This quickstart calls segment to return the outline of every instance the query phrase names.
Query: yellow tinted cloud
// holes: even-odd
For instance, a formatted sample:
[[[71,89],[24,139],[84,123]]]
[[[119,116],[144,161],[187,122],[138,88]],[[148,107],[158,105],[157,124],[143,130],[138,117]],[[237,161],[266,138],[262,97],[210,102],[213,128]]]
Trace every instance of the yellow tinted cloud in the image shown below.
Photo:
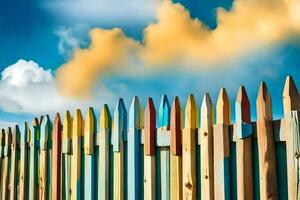
[[[89,48],[85,49],[77,49],[70,60],[59,68],[57,76],[58,84],[61,90],[66,94],[74,96],[81,96],[89,93],[98,79],[108,71],[114,69],[120,65],[125,66],[130,66],[129,63],[132,57],[137,57],[147,66],[160,66],[173,64],[177,61],[184,61],[180,63],[203,63],[207,65],[194,65],[197,66],[210,66],[225,62],[230,59],[238,58],[244,54],[250,53],[260,48],[269,46],[288,39],[291,34],[300,33],[300,0],[238,0],[234,1],[231,11],[227,11],[221,8],[217,9],[217,28],[212,30],[205,26],[200,20],[191,18],[189,12],[180,4],[175,4],[168,0],[164,0],[157,9],[157,22],[150,24],[145,28],[143,42],[142,44],[127,37],[123,33],[120,29],[105,30],[99,29],[92,30],[90,34],[91,38],[91,44]]]
[[[57,72],[57,80],[58,86],[60,90],[64,94],[74,96],[85,96],[89,95],[90,90],[97,81],[104,73],[112,70],[123,62],[126,62],[127,57],[130,52],[138,46],[133,40],[128,38],[123,34],[122,30],[116,28],[111,30],[94,29],[90,31],[91,45],[86,49],[76,49],[73,54],[72,58],[65,64],[60,67]]]

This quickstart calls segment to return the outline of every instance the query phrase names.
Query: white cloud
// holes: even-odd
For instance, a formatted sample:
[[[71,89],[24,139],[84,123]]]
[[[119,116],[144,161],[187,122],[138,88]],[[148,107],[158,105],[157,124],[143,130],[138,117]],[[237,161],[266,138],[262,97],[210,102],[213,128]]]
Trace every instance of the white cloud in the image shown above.
[[[154,19],[155,13],[156,8],[160,0],[132,0],[128,1],[112,0],[52,0],[48,0],[43,3],[43,7],[45,8],[55,15],[55,16],[67,21],[77,22],[80,21],[83,23],[101,23],[110,25],[115,24],[121,25],[129,22],[136,23],[143,23]]]
[[[84,25],[80,24],[81,25],[76,25],[72,27],[66,28],[68,27],[60,27],[56,28],[54,32],[59,38],[58,46],[58,50],[60,54],[67,58],[69,58],[73,52],[74,49],[86,46],[88,43],[88,34],[87,34],[90,28],[88,25]]]
[[[0,120],[0,129],[6,129],[6,128],[15,126],[17,123],[13,122],[3,121],[5,120]]]
[[[56,88],[54,76],[50,70],[45,70],[36,63],[32,61],[19,60],[19,61],[12,65],[7,67],[1,74],[0,87],[0,109],[6,112],[17,113],[42,114],[49,113],[49,114],[63,111],[67,109],[74,109],[77,107],[81,108],[96,105],[100,105],[91,100],[82,101],[71,99],[60,95]],[[111,94],[109,91],[105,91],[105,95],[109,98]],[[104,91],[102,88],[101,91]]]

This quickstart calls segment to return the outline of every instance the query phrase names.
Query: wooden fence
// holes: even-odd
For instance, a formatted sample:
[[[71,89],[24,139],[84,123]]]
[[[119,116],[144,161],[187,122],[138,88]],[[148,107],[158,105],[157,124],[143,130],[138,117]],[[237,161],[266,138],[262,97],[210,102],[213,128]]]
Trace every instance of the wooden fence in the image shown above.
[[[245,88],[240,87],[235,104],[235,123],[231,123],[230,105],[226,91],[222,87],[216,106],[216,122],[214,123],[213,105],[208,93],[204,95],[199,115],[194,95],[189,95],[183,116],[178,96],[170,107],[167,97],[163,96],[157,113],[151,98],[149,98],[144,115],[138,97],[134,97],[128,115],[122,99],[119,100],[112,118],[107,105],[103,106],[100,116],[98,128],[93,108],[89,108],[84,122],[80,109],[75,111],[73,118],[68,110],[62,121],[58,113],[53,121],[47,116],[34,119],[32,125],[25,123],[25,130],[20,130],[17,126],[1,131],[0,138],[1,173],[0,180],[0,199],[102,199],[164,199],[200,199],[204,200],[213,199],[219,200],[226,199],[285,199],[300,200],[300,103],[299,94],[291,77],[287,77],[283,93],[284,118],[280,120],[273,120],[271,98],[265,83],[261,82],[256,103],[257,111],[257,122],[251,122],[250,105]]]

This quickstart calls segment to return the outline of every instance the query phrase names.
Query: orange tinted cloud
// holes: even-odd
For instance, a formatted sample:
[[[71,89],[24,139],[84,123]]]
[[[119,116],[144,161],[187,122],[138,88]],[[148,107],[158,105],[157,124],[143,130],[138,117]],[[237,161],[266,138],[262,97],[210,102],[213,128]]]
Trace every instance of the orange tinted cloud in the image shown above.
[[[230,59],[234,59],[259,49],[269,47],[280,42],[287,40],[292,35],[300,33],[300,0],[237,0],[234,2],[231,10],[227,11],[221,8],[217,9],[217,28],[212,30],[207,27],[200,20],[191,18],[189,12],[180,4],[175,4],[168,0],[162,1],[157,10],[157,22],[150,24],[145,28],[143,42],[141,43],[125,36],[120,29],[105,30],[99,29],[93,29],[91,32],[91,46],[87,49],[77,49],[70,60],[59,68],[57,75],[58,84],[60,89],[66,94],[74,96],[80,96],[88,94],[97,82],[97,80],[112,70],[116,70],[120,65],[129,67],[131,58],[137,58],[148,67],[170,65],[177,63],[195,63],[195,66],[208,66],[217,65],[225,62]],[[123,69],[117,72],[122,73]],[[205,64],[200,65],[196,63]]]
[[[57,72],[57,81],[60,91],[64,94],[74,96],[88,96],[91,89],[101,75],[112,70],[117,67],[122,63],[126,61],[128,55],[137,45],[132,39],[128,38],[123,34],[122,30],[116,28],[111,30],[96,29],[90,30],[91,45],[86,49],[76,49],[73,54],[72,58],[66,63],[59,68]]]

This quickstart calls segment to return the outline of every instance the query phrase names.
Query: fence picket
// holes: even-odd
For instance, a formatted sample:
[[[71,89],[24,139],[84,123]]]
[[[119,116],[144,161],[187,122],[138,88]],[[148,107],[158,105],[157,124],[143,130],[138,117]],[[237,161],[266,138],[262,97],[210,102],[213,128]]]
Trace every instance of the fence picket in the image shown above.
[[[139,184],[141,176],[140,159],[140,137],[142,126],[142,111],[138,97],[135,96],[130,107],[129,116],[129,127],[127,141],[128,139],[127,145],[128,143],[128,179],[128,198],[126,199],[136,200],[142,198],[140,189]]]
[[[99,199],[104,200],[108,200],[110,196],[110,190],[113,189],[109,187],[110,185],[110,176],[109,170],[110,172],[109,158],[110,138],[112,125],[111,116],[107,105],[105,103],[102,108],[100,115],[100,120],[99,139],[99,174],[98,178],[99,184]]]
[[[61,198],[61,172],[62,168],[61,167],[62,153],[61,149],[62,141],[62,126],[60,117],[59,113],[57,113],[54,120],[52,138],[53,136],[52,149],[52,176],[51,185],[52,183],[51,190],[52,195],[51,193],[52,200],[60,200]]]
[[[247,126],[253,127],[249,123],[251,122],[250,107],[250,103],[244,86],[241,86],[238,92],[235,104],[236,117],[236,121],[235,132],[237,136],[236,143],[237,175],[237,193],[238,199],[243,199],[247,200],[250,199],[250,200],[254,198],[253,191],[253,182],[252,151],[252,128],[246,128]]]
[[[39,175],[39,199],[41,200],[45,200],[50,199],[51,192],[51,181],[50,183],[51,177],[51,155],[50,151],[51,147],[52,131],[52,123],[49,116],[47,114],[46,117],[41,119],[40,130],[41,130],[40,137],[40,145],[39,170],[40,168]]]
[[[288,166],[287,170],[288,176],[287,175],[288,185],[288,198],[293,200],[300,199],[300,125],[299,127],[300,119],[300,99],[298,91],[296,86],[292,78],[288,76],[286,80],[285,85],[283,92],[283,98],[284,116],[286,132],[287,133],[286,137],[287,159],[287,166]]]
[[[264,200],[265,199],[278,199],[277,178],[276,170],[275,149],[275,145],[273,133],[272,120],[272,109],[271,98],[266,85],[265,82],[261,82],[256,103],[257,105],[257,135],[259,158],[259,163],[260,185],[260,198]]]
[[[198,110],[195,99],[194,95],[190,95],[187,102],[185,109],[185,126],[183,130],[182,137],[182,163],[183,195],[183,199],[188,199],[195,200],[197,191],[196,178],[196,130],[198,127]]]
[[[155,157],[155,144],[156,122],[156,113],[152,98],[149,98],[147,104],[145,111],[145,115],[144,140],[144,164],[145,162],[144,169],[144,200],[152,200],[156,199],[156,186]]]
[[[10,172],[9,189],[10,199],[12,200],[17,199],[17,189],[18,179],[19,159],[20,153],[19,155],[20,149],[20,134],[19,127],[17,124],[14,128],[12,136],[11,149],[11,163]]]
[[[83,199],[83,190],[84,186],[83,171],[83,166],[82,164],[84,159],[83,154],[83,142],[82,140],[84,123],[82,115],[80,109],[77,109],[74,115],[73,125],[72,132],[72,147],[71,168],[71,192],[70,197],[72,200]]]
[[[230,113],[230,105],[228,96],[224,87],[220,91],[218,99],[216,108],[217,120],[216,124],[214,127],[213,144],[214,144],[213,148],[214,156],[214,173],[215,171],[214,180],[214,195],[215,199],[222,200],[231,200],[230,189],[230,149],[229,126],[230,122],[231,124]]]
[[[26,122],[24,127],[24,131],[21,132],[21,136],[20,141],[21,139],[20,150],[20,186],[19,193],[20,191],[19,198],[21,200],[28,200],[29,198],[29,193],[28,189],[29,181],[29,156],[28,151],[29,153],[30,134],[30,129],[28,123]]]
[[[200,135],[201,163],[201,199],[214,199],[214,183],[213,162],[214,164],[213,155],[213,118],[214,120],[213,113],[213,107],[211,99],[208,93],[207,92],[204,96],[202,103],[201,110],[201,131]]]
[[[175,98],[172,105],[171,114],[171,121],[170,128],[171,132],[170,149],[171,153],[170,158],[170,199],[175,200],[181,200],[182,198],[182,144],[182,111],[178,96],[177,98],[176,96]]]
[[[11,151],[10,146],[11,146],[12,132],[10,127],[6,129],[5,136],[5,137],[4,156],[2,168],[2,175],[1,173],[2,180],[1,187],[2,185],[1,192],[1,199],[8,199],[9,195],[9,188],[8,190],[9,180],[10,162],[11,157],[10,155]]]
[[[29,165],[28,167],[30,168],[29,179],[29,199],[34,199],[32,200],[38,199],[39,193],[38,189],[39,187],[39,183],[38,179],[39,175],[39,167],[38,162],[39,158],[38,157],[40,133],[40,127],[39,122],[37,118],[34,118],[32,125],[32,130],[30,133],[30,147],[29,151],[30,157]]]
[[[72,137],[72,130],[73,120],[71,116],[69,111],[66,111],[64,118],[62,134],[62,195],[62,199],[69,200],[70,200],[71,184],[71,158],[72,156],[71,151],[72,145],[71,141]]]
[[[4,156],[5,140],[5,129],[1,129],[0,138],[0,195],[2,198],[2,193],[1,195],[2,189],[3,174],[4,166],[3,168],[4,164]]]
[[[90,200],[95,199],[95,188],[97,181],[95,179],[96,172],[95,159],[95,141],[97,128],[96,127],[96,119],[93,108],[91,106],[88,110],[86,117],[84,131],[84,165],[85,163],[84,170],[84,199]]]
[[[124,163],[125,165],[124,139],[126,138],[127,130],[127,112],[122,98],[120,98],[116,106],[114,114],[114,123],[112,141],[113,145],[114,169],[114,200],[123,200],[125,197],[125,177],[124,179],[125,174],[125,170]]]

